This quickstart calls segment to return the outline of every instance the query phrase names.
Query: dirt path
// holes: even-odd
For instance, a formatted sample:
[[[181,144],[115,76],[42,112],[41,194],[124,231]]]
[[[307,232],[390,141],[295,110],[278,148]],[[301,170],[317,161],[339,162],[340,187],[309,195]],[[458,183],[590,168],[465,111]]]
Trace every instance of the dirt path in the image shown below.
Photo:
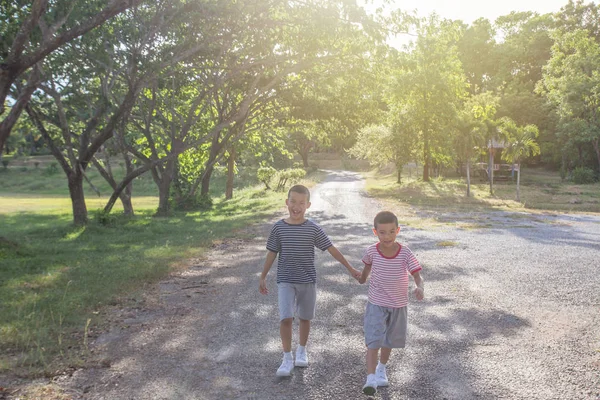
[[[391,386],[376,395],[381,399],[600,399],[600,277],[600,218],[577,216],[536,216],[494,213],[483,229],[464,230],[451,223],[435,230],[403,229],[399,239],[411,247],[424,266],[427,299],[419,303],[412,301],[409,311],[409,338],[406,351],[394,353],[389,369]],[[208,259],[160,284],[157,306],[128,310],[119,325],[96,340],[94,350],[105,355],[105,367],[81,370],[55,381],[76,399],[365,399],[360,390],[365,376],[362,330],[362,319],[367,287],[358,285],[327,253],[317,255],[319,288],[317,316],[308,346],[311,365],[305,370],[296,370],[291,378],[274,377],[281,358],[276,301],[275,271],[270,271],[269,296],[258,294],[258,277],[264,260],[266,236],[272,222],[252,228],[252,240],[226,242],[212,250]],[[306,215],[321,224],[337,246],[357,268],[359,263],[363,249],[375,239],[370,230],[372,217],[381,206],[362,192],[363,182],[357,174],[333,171],[327,179],[313,190],[313,205]],[[472,214],[439,216],[450,220],[473,219]],[[297,342],[295,327],[294,348]]]

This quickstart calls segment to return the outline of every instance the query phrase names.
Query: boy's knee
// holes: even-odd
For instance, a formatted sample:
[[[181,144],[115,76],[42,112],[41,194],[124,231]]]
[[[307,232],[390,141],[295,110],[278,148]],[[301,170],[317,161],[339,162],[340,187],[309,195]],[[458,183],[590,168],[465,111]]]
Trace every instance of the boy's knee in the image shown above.
[[[294,318],[284,318],[286,319],[282,319],[280,322],[281,325],[292,325],[293,319]]]

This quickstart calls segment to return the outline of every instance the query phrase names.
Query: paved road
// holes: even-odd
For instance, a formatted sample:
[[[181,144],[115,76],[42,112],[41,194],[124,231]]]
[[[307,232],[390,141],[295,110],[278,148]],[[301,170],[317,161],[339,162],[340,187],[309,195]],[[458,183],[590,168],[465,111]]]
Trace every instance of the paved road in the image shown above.
[[[411,248],[423,264],[426,283],[426,301],[412,301],[409,310],[409,337],[406,350],[393,353],[389,368],[390,387],[379,391],[377,399],[600,399],[600,218],[591,216],[494,213],[490,215],[436,215],[449,224],[430,230],[403,227],[399,239]],[[326,252],[318,255],[318,309],[308,348],[311,366],[295,370],[292,378],[278,378],[274,375],[281,359],[274,269],[270,272],[268,297],[258,294],[258,278],[264,259],[269,224],[251,229],[251,240],[230,241],[216,247],[210,257],[160,285],[160,304],[125,311],[121,325],[96,340],[95,350],[106,354],[106,367],[83,370],[57,381],[78,399],[364,399],[361,389],[365,376],[362,322],[367,287],[359,285]],[[360,176],[347,172],[334,172],[313,190],[312,206],[306,215],[321,224],[337,246],[357,268],[364,248],[375,240],[371,230],[372,218],[382,205],[365,195]],[[463,229],[457,222],[485,221],[475,229]],[[294,349],[298,340],[295,326]]]

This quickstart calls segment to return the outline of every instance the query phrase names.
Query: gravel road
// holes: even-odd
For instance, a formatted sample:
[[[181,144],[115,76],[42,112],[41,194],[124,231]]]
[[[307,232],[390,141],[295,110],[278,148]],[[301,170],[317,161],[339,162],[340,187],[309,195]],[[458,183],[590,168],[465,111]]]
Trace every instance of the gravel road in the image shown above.
[[[436,217],[449,223],[428,230],[403,227],[398,239],[410,247],[421,262],[426,283],[425,301],[410,300],[407,349],[394,352],[388,368],[390,387],[379,391],[375,398],[436,400],[441,399],[600,399],[600,217],[585,215],[535,215],[497,212],[490,214],[441,214]],[[275,373],[281,358],[274,265],[269,277],[270,295],[263,296],[258,293],[258,279],[265,256],[265,241],[270,227],[283,213],[267,224],[249,228],[249,239],[226,241],[213,249],[207,259],[159,284],[157,305],[124,311],[122,321],[94,342],[95,352],[105,354],[105,367],[82,369],[55,381],[76,399],[366,399],[361,390],[365,377],[362,319],[368,286],[357,284],[327,252],[317,254],[318,286],[317,314],[308,346],[310,367],[295,370],[291,378],[276,378]],[[362,250],[376,239],[371,230],[373,215],[383,207],[363,192],[364,181],[356,173],[331,171],[327,179],[312,190],[312,206],[306,215],[323,226],[335,244],[354,266],[361,268]],[[480,228],[460,229],[459,221],[485,220]],[[297,328],[295,324],[293,344],[297,345]]]

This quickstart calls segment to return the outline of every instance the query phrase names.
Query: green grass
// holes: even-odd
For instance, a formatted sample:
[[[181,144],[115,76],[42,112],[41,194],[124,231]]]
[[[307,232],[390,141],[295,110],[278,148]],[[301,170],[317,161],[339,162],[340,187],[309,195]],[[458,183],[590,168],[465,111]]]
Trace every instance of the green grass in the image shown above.
[[[233,200],[226,201],[217,193],[223,193],[224,182],[222,174],[216,174],[213,186],[214,205],[211,210],[200,212],[175,212],[170,218],[157,218],[152,216],[156,208],[157,198],[149,193],[153,188],[134,183],[134,193],[144,193],[133,199],[136,217],[117,217],[111,225],[102,225],[94,220],[94,210],[103,207],[107,198],[98,199],[93,192],[87,191],[87,202],[91,221],[86,227],[73,227],[71,205],[65,188],[59,187],[65,179],[62,173],[46,178],[35,170],[22,171],[11,170],[0,175],[0,371],[12,370],[31,375],[53,371],[62,366],[80,363],[89,331],[96,331],[103,323],[102,310],[108,305],[119,304],[127,299],[139,297],[148,283],[155,282],[186,263],[188,259],[198,257],[216,241],[239,234],[241,229],[251,224],[265,220],[284,205],[285,193],[269,191],[248,182],[247,176],[239,176]],[[36,188],[35,182],[45,186]]]
[[[577,185],[561,181],[557,173],[538,169],[523,168],[521,180],[521,202],[516,202],[516,182],[495,182],[493,196],[489,192],[489,183],[481,182],[476,178],[471,180],[471,196],[466,198],[466,180],[457,177],[445,178],[433,178],[428,182],[424,182],[413,172],[411,177],[403,177],[402,185],[396,184],[396,175],[372,171],[368,174],[367,189],[370,194],[387,202],[387,206],[395,210],[402,223],[418,227],[430,227],[455,222],[446,220],[436,213],[451,211],[465,213],[474,213],[470,221],[468,215],[464,216],[458,224],[467,229],[479,229],[492,226],[481,216],[496,211],[533,212],[567,212],[600,213],[600,183],[589,185]]]

